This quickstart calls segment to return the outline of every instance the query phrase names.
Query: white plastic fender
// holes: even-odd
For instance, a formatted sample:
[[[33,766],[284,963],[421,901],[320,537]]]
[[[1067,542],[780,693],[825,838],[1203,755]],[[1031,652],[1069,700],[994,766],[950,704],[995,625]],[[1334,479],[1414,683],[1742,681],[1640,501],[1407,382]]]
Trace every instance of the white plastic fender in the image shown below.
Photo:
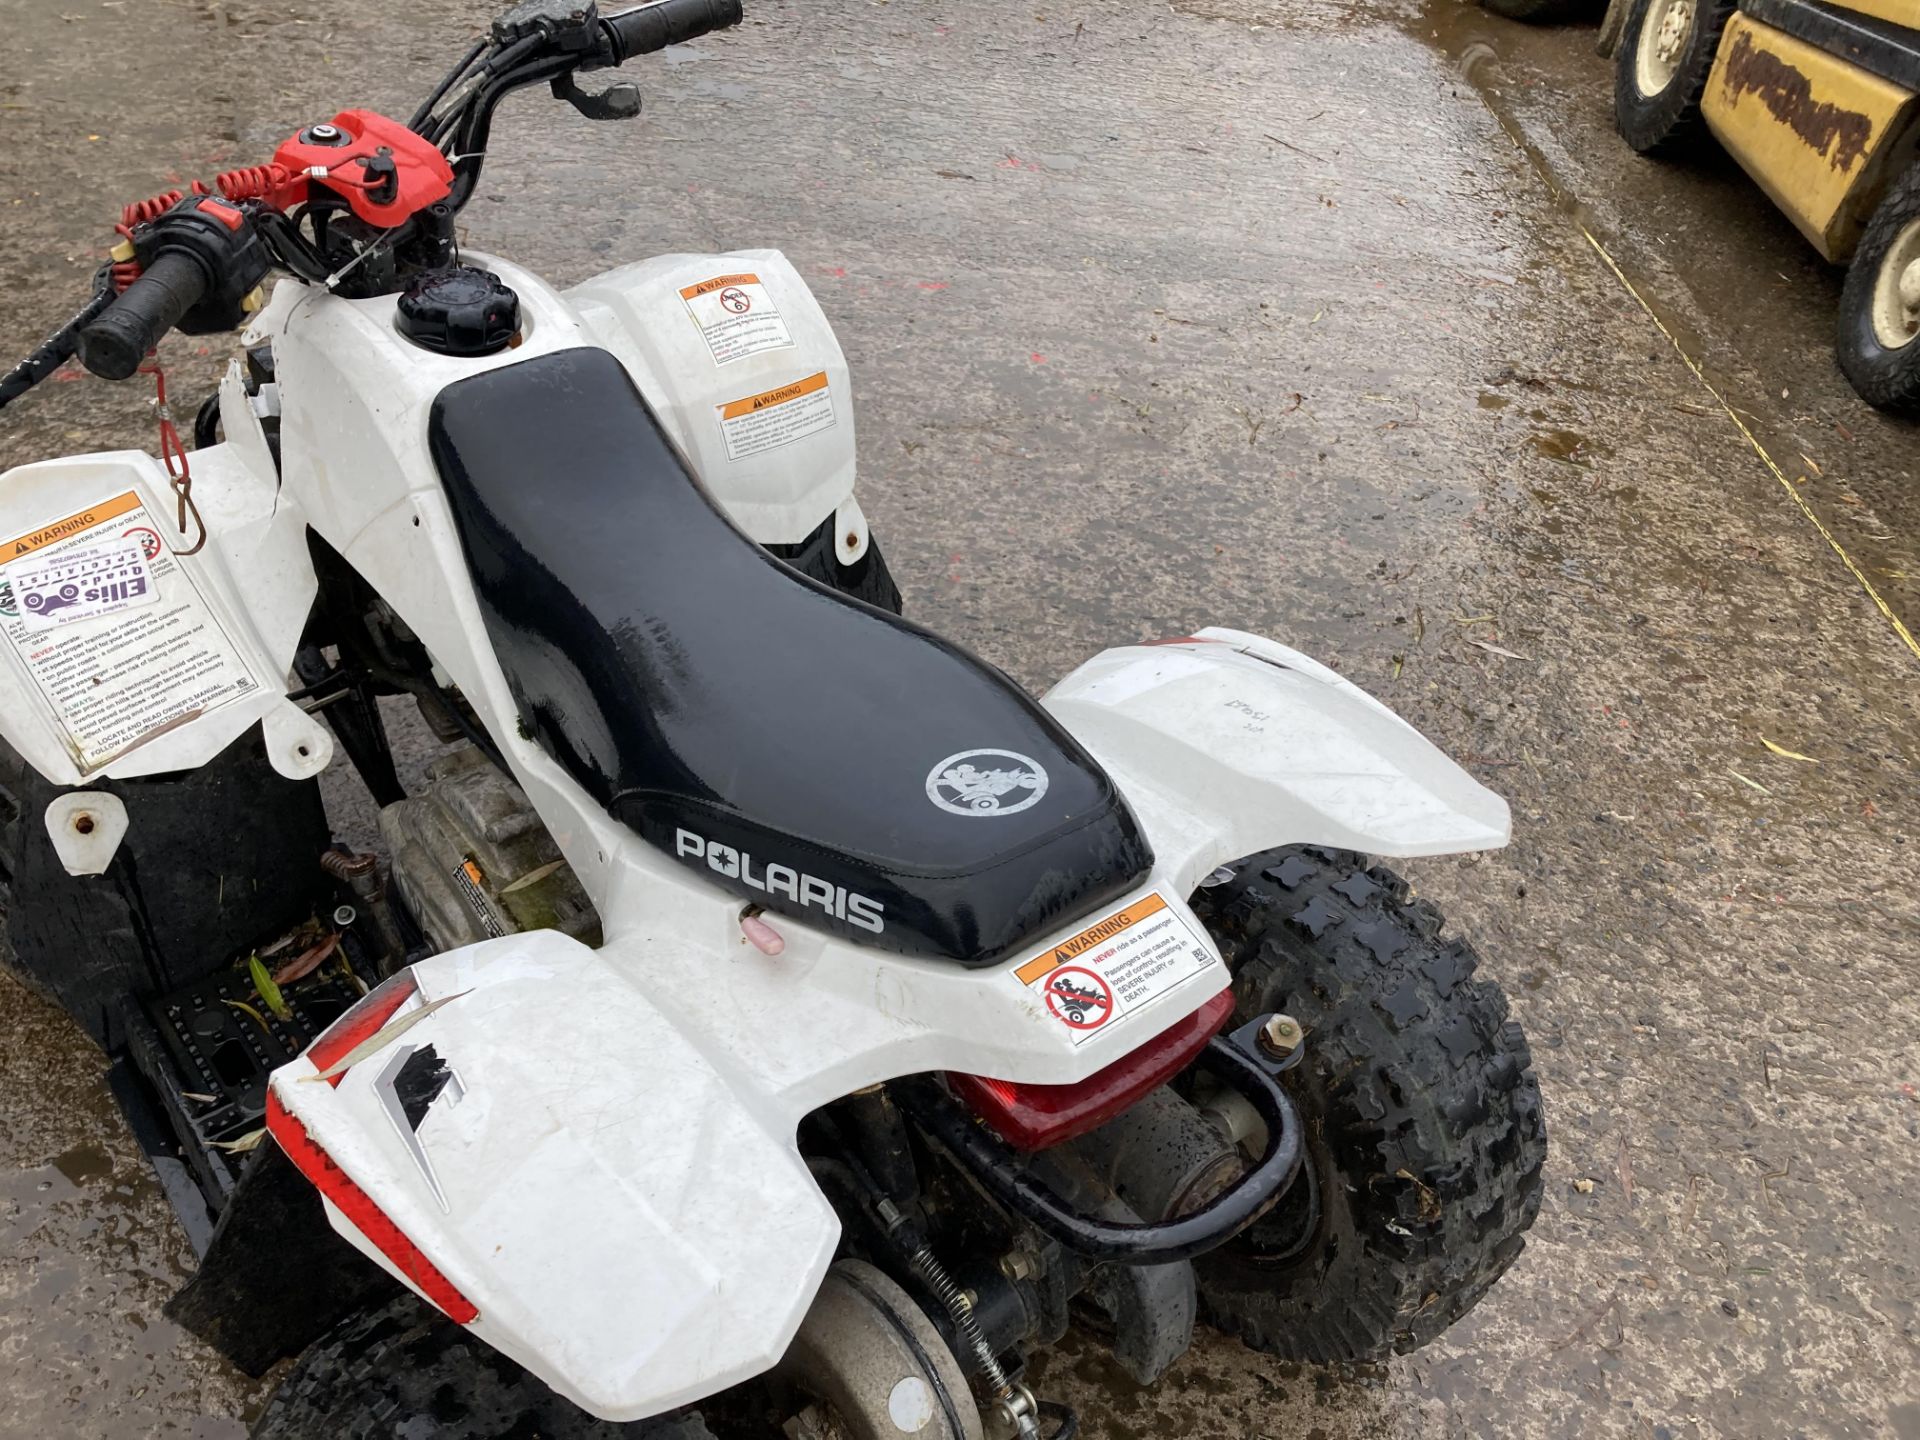
[[[279,1102],[479,1312],[470,1329],[593,1413],[623,1421],[670,1409],[769,1369],[781,1356],[831,1260],[840,1227],[787,1135],[777,1136],[609,957],[555,931],[533,931],[439,954],[413,967],[420,990],[408,1007],[454,998],[329,1086],[304,1057],[276,1071],[270,1083]],[[409,1134],[381,1085],[399,1051],[429,1044],[455,1077]],[[374,1245],[330,1202],[334,1228],[400,1279]]]
[[[1042,702],[1107,768],[1133,806],[1163,866],[1183,895],[1222,862],[1286,843],[1317,843],[1393,858],[1500,848],[1510,839],[1509,808],[1386,706],[1328,668],[1273,641],[1234,630],[1207,628],[1188,640],[1110,649],[1081,665],[1048,691]]]
[[[129,821],[124,802],[113,793],[92,791],[71,791],[55,796],[44,813],[45,824],[56,853],[68,875],[104,875],[127,832]]]
[[[254,467],[267,454],[256,416],[234,412],[232,441],[192,452],[192,496],[206,529],[206,546],[190,556],[166,470],[152,455],[130,451],[67,457],[22,466],[0,475],[0,706],[0,733],[50,782],[67,785],[195,768],[209,761],[248,728],[279,710],[286,725],[310,724],[285,697],[287,671],[318,587],[306,543],[306,517],[296,497],[282,492],[277,475]],[[25,628],[11,598],[16,566],[137,536],[155,568],[157,601],[34,633]],[[105,665],[107,688],[84,691],[75,679],[90,675],[84,664]],[[162,653],[170,662],[132,672],[140,682],[115,684],[147,655]],[[298,770],[275,749],[274,764],[285,775]],[[48,646],[72,650],[71,664],[60,660]]]

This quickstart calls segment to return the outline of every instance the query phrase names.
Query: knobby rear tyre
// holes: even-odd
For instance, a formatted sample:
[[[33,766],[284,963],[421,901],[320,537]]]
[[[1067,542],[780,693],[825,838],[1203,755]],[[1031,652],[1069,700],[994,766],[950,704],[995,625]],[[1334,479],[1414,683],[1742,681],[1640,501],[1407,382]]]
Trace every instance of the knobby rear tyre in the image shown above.
[[[1441,915],[1392,874],[1351,853],[1297,846],[1264,853],[1236,866],[1233,880],[1197,894],[1194,904],[1235,969],[1236,1023],[1270,1011],[1289,1013],[1304,1027],[1306,1054],[1286,1079],[1304,1121],[1311,1173],[1270,1214],[1226,1248],[1195,1261],[1202,1317],[1255,1349],[1286,1359],[1324,1363],[1373,1361],[1426,1344],[1473,1307],[1517,1257],[1540,1205],[1546,1143],[1541,1102],[1526,1040],[1497,984],[1473,978],[1478,958],[1468,944],[1441,938]]]

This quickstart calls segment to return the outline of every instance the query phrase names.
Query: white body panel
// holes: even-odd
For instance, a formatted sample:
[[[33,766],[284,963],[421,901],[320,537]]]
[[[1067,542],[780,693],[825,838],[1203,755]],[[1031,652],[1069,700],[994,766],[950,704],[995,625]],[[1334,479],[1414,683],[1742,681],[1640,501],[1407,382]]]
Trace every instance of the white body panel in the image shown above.
[[[844,359],[800,278],[774,253],[661,258],[558,293],[518,266],[477,256],[521,296],[524,343],[483,360],[436,357],[395,333],[392,298],[352,302],[283,283],[246,338],[273,341],[282,411],[282,483],[276,485],[236,384],[228,387],[229,445],[195,454],[196,491],[214,537],[203,568],[277,684],[314,591],[301,533],[310,524],[393,607],[477,712],[599,910],[607,942],[598,952],[546,931],[440,954],[416,968],[423,1000],[458,997],[408,1031],[407,1044],[432,1044],[460,1078],[463,1099],[434,1107],[417,1136],[433,1171],[425,1172],[373,1092],[380,1063],[364,1062],[332,1088],[302,1059],[274,1074],[274,1094],[342,1168],[480,1311],[475,1331],[594,1413],[621,1420],[661,1412],[764,1369],[783,1353],[833,1252],[838,1224],[793,1149],[798,1120],[826,1101],[900,1074],[950,1069],[1055,1085],[1085,1079],[1218,994],[1230,977],[1183,900],[1219,860],[1288,841],[1314,840],[1400,855],[1502,843],[1506,808],[1370,698],[1289,650],[1223,631],[1219,643],[1107,651],[1068,677],[1045,701],[1114,774],[1160,856],[1135,898],[1158,891],[1175,926],[1191,929],[1179,975],[1090,1034],[1068,1029],[1013,972],[1025,955],[984,971],[865,949],[779,918],[785,952],[770,959],[742,938],[739,899],[700,880],[617,823],[523,732],[479,610],[426,438],[433,399],[449,382],[565,347],[602,344],[622,359],[718,501],[762,543],[794,542],[837,514],[843,557],[866,544],[852,496],[853,436]],[[81,490],[132,481],[164,497],[164,479],[144,456],[108,456],[29,467],[0,478],[0,526],[41,524]],[[820,373],[836,404],[832,424],[746,458],[721,426],[728,403]],[[792,339],[724,360],[684,288],[749,273]],[[256,719],[318,728],[286,700],[261,696],[259,709],[214,711],[133,751],[131,774],[201,763]],[[2,666],[6,734],[49,775],[77,783]],[[385,1265],[371,1243],[336,1211],[334,1225]],[[1027,951],[1045,952],[1099,911]]]
[[[287,741],[269,748],[272,762],[281,773],[300,779],[324,769],[332,754],[331,734],[285,699],[284,680],[317,588],[305,540],[306,519],[296,500],[281,495],[277,477],[248,465],[240,445],[227,444],[192,453],[193,497],[208,534],[204,550],[176,561],[190,575],[205,610],[259,683],[255,691],[126,749],[104,763],[84,763],[16,647],[0,637],[0,732],[48,780],[73,786],[100,777],[132,777],[193,768],[203,764],[253,725],[271,717]],[[0,536],[19,536],[129,493],[137,494],[156,523],[160,543],[175,550],[192,542],[175,527],[176,504],[165,469],[149,454],[127,451],[57,459],[18,467],[0,476]],[[114,618],[74,622],[97,632],[113,628]]]
[[[848,365],[829,323],[799,274],[779,251],[757,250],[718,255],[667,255],[615,269],[565,292],[598,343],[619,357],[711,492],[742,529],[767,545],[805,540],[826,516],[852,503],[855,477],[855,434]],[[832,422],[787,445],[735,458],[715,417],[715,409],[824,374]],[[857,544],[848,545],[844,526],[840,538],[843,563],[865,549],[865,521],[856,520]],[[713,298],[722,293],[748,308],[733,316]],[[716,292],[706,288],[727,279],[740,281]]]
[[[1315,843],[1393,858],[1503,847],[1509,838],[1509,808],[1384,705],[1328,668],[1291,649],[1242,631],[1208,628],[1188,642],[1106,650],[1056,683],[1043,702],[1096,755],[1130,798],[1160,859],[1184,895],[1219,864],[1279,843]]]

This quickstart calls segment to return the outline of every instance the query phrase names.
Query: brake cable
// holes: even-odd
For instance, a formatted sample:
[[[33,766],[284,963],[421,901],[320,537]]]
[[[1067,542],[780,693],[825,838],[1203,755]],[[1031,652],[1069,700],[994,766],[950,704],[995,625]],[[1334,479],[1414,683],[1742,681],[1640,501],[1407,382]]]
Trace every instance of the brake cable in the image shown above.
[[[473,66],[475,61],[489,49],[490,42],[484,38],[475,43],[463,57],[443,78],[416,111],[408,123],[408,128],[419,134],[426,135],[422,128],[430,119],[434,108],[448,92],[462,79]]]

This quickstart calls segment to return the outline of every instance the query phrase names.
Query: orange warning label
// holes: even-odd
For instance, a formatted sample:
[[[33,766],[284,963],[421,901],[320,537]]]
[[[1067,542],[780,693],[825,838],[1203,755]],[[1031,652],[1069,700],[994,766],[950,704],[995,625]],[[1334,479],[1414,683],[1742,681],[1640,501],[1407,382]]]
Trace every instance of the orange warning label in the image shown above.
[[[1047,953],[1019,967],[1015,973],[1023,984],[1030,984],[1053,969],[1077,958],[1086,951],[1114,937],[1150,916],[1166,908],[1166,902],[1157,892],[1107,917],[1063,942]]]
[[[1069,1032],[1073,1045],[1079,1045],[1112,1022],[1150,1004],[1199,974],[1225,974],[1211,945],[1187,917],[1156,891],[1128,904],[1015,968],[1014,980]]]
[[[685,287],[679,290],[683,300],[690,300],[729,288],[761,284],[758,275],[750,272],[720,276]]]
[[[737,273],[717,276],[682,288],[679,293],[717,367],[766,351],[792,348],[796,341],[768,290],[756,273]]]
[[[137,493],[130,491],[10,540],[0,547],[0,561],[11,561],[68,538],[78,533],[122,516],[140,507],[141,501]]]
[[[806,438],[836,425],[836,416],[827,373],[823,370],[801,380],[716,407],[728,459],[736,462]]]
[[[824,370],[804,379],[757,395],[742,398],[721,406],[722,420],[733,420],[825,390],[828,384],[828,376]]]

